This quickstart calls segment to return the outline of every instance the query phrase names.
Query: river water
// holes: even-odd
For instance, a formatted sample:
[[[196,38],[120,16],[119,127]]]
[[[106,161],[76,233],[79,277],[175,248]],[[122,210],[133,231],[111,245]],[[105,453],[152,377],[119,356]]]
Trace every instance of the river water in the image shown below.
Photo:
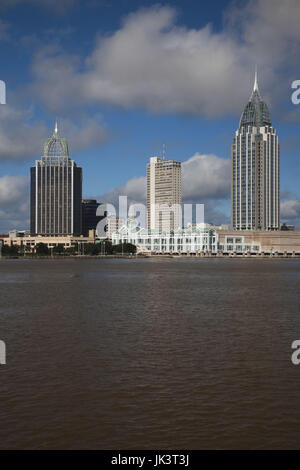
[[[300,448],[300,366],[293,365],[291,343],[300,337],[300,264],[299,260],[253,259],[116,259],[0,260],[0,339],[5,341],[7,349],[7,365],[0,365],[0,449],[205,449]]]

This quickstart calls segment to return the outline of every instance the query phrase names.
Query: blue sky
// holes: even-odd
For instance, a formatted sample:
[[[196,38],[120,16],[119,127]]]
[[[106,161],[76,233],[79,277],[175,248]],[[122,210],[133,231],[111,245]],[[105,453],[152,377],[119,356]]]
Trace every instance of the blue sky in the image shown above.
[[[118,194],[127,194],[130,200],[143,201],[145,197],[145,183],[146,165],[150,156],[160,154],[165,142],[167,158],[183,161],[183,197],[185,201],[205,203],[207,222],[228,223],[230,212],[230,147],[242,111],[251,93],[255,63],[258,67],[260,92],[270,108],[273,125],[277,130],[281,147],[281,173],[282,219],[300,226],[299,154],[300,142],[299,132],[300,108],[291,103],[291,82],[300,78],[298,51],[300,43],[300,3],[296,0],[268,0],[197,2],[191,0],[162,2],[128,0],[59,0],[2,0],[0,8],[0,33],[1,67],[0,78],[7,83],[7,104],[0,107],[0,232],[28,227],[28,187],[29,167],[41,156],[45,138],[52,134],[55,118],[59,120],[60,134],[68,139],[71,156],[83,169],[83,192],[85,197],[94,197],[107,202],[115,202]]]

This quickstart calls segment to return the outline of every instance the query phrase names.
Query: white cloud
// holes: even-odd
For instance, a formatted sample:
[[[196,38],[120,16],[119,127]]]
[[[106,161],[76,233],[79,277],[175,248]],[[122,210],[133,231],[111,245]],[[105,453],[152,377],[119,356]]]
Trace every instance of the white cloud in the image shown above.
[[[286,221],[287,220],[291,220],[299,218],[300,220],[300,202],[299,198],[294,200],[290,200],[282,201],[281,204],[281,218]]]
[[[75,105],[82,104],[88,104],[84,97],[84,78],[77,72],[81,66],[81,62],[79,57],[62,52],[57,45],[52,44],[41,48],[36,54],[32,69],[35,80],[28,88],[29,95],[35,94],[47,105],[48,109],[55,112],[71,108]]]
[[[33,161],[35,157],[41,157],[45,139],[52,135],[52,129],[47,128],[43,121],[32,120],[32,110],[18,109],[8,105],[2,105],[0,108],[0,161],[17,161],[21,162],[29,159]],[[76,122],[68,118],[62,120],[61,124],[63,133],[62,136],[67,138],[71,152],[75,153],[83,149],[99,145],[108,138],[108,133],[100,115],[96,115],[92,117],[81,116]]]
[[[216,32],[208,25],[197,30],[177,26],[175,8],[158,5],[128,15],[119,29],[108,37],[100,37],[91,55],[82,63],[79,58],[50,47],[40,50],[33,64],[34,82],[31,89],[51,108],[76,106],[85,103],[105,102],[126,108],[143,108],[153,112],[173,112],[199,114],[210,117],[219,116],[229,113],[240,113],[251,90],[255,62],[265,85],[263,95],[274,103],[286,95],[290,85],[290,78],[297,78],[297,57],[300,44],[299,24],[300,18],[300,1],[292,0],[283,3],[279,0],[251,0],[246,4],[239,4],[228,11],[223,29]]]
[[[29,157],[33,159],[35,156],[40,155],[42,150],[44,141],[48,134],[45,124],[39,121],[32,122],[32,110],[17,109],[9,105],[2,105],[0,108],[0,161],[7,161],[16,160],[23,161]]]
[[[0,178],[0,208],[6,207],[17,202],[24,202],[25,196],[27,191],[28,183],[28,179],[23,176],[10,176],[6,175]]]
[[[183,196],[184,200],[197,201],[201,201],[201,199],[218,199],[230,197],[230,160],[218,157],[215,155],[196,154],[182,164],[182,172]]]
[[[10,230],[15,229],[28,229],[29,223],[29,205],[28,201],[29,185],[29,180],[27,177],[19,176],[6,176],[0,177],[0,233],[6,233]]]
[[[277,56],[282,59],[282,53],[288,56],[296,51],[289,50],[294,46],[290,41],[300,41],[299,21],[300,15],[300,5],[298,0],[286,0],[283,2],[280,0],[250,0],[244,4],[242,8],[238,8],[234,2],[226,13],[227,24],[232,28],[238,28],[246,44],[258,46],[263,53],[270,52],[274,49],[270,59],[276,61]]]
[[[205,203],[205,217],[213,221],[222,221],[227,220],[227,216],[223,210],[224,201],[230,197],[230,161],[213,155],[208,155],[197,153],[182,164],[183,203]],[[129,180],[123,185],[112,189],[105,194],[98,197],[99,201],[113,204],[118,210],[119,196],[128,196],[128,205],[135,203],[146,203],[146,177],[136,177]],[[219,206],[219,209],[213,206]]]
[[[79,122],[75,122],[67,118],[62,120],[62,129],[63,135],[67,138],[71,154],[77,152],[81,151],[81,150],[99,145],[106,141],[109,137],[108,131],[103,121],[102,116],[98,115],[90,117],[85,116],[81,118]]]
[[[208,26],[198,30],[189,30],[175,26],[175,12],[174,8],[157,6],[129,15],[120,29],[111,36],[99,40],[93,53],[87,60],[82,73],[78,72],[82,65],[77,58],[50,48],[43,49],[36,58],[33,69],[36,79],[33,89],[50,108],[85,102],[103,101],[128,108],[142,107],[151,111],[164,112],[181,112],[202,113],[206,115],[217,115],[235,110],[236,102],[228,97],[233,90],[236,96],[238,92],[240,101],[245,99],[245,94],[239,85],[245,80],[249,82],[249,68],[245,66],[242,57],[242,51],[228,35],[214,34]],[[214,56],[214,61],[209,60]]]
[[[113,188],[106,193],[98,197],[98,199],[100,202],[113,204],[117,209],[119,202],[119,196],[127,196],[128,200],[128,204],[137,203],[146,203],[146,177],[142,176],[143,177],[135,177],[128,180],[125,184],[115,188]]]

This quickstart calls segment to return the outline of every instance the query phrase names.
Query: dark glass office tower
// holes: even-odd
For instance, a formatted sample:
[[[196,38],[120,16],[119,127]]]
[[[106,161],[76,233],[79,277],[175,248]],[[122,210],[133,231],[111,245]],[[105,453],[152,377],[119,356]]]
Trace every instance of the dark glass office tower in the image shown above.
[[[97,209],[99,205],[101,205],[102,204],[96,201],[97,200],[89,199],[86,199],[82,200],[82,233],[85,237],[89,235],[89,230],[96,230],[96,229],[98,222],[102,220],[105,216],[106,212],[105,211],[103,216],[97,216]]]
[[[53,134],[46,142],[44,148],[44,154],[41,160],[37,160],[35,166],[31,168],[31,235],[49,235],[53,236],[64,235],[81,235],[81,222],[82,176],[82,169],[76,166],[75,162],[69,158],[68,146],[66,140],[60,137],[58,133],[57,122]]]
[[[278,230],[280,226],[280,149],[275,129],[272,125],[267,105],[262,99],[259,92],[257,80],[257,74],[255,74],[254,88],[250,98],[242,114],[238,130],[236,131],[232,147],[232,172],[231,176],[232,226],[234,230]]]

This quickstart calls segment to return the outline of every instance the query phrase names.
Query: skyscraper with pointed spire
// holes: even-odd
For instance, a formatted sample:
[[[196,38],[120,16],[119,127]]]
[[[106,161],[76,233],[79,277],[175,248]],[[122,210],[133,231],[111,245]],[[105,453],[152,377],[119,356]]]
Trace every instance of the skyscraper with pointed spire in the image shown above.
[[[280,226],[280,149],[276,132],[272,125],[269,111],[267,105],[261,98],[258,86],[257,72],[256,70],[253,90],[249,100],[241,116],[239,127],[235,134],[231,155],[232,164],[231,177],[231,205],[232,227],[236,230],[278,230]]]
[[[44,147],[44,153],[42,159],[36,161],[35,166],[31,168],[31,223],[31,235],[49,235],[53,236],[62,235],[81,235],[81,209],[82,187],[82,169],[76,166],[75,162],[69,158],[69,154],[67,141],[59,136],[57,120],[52,137],[46,140]]]

